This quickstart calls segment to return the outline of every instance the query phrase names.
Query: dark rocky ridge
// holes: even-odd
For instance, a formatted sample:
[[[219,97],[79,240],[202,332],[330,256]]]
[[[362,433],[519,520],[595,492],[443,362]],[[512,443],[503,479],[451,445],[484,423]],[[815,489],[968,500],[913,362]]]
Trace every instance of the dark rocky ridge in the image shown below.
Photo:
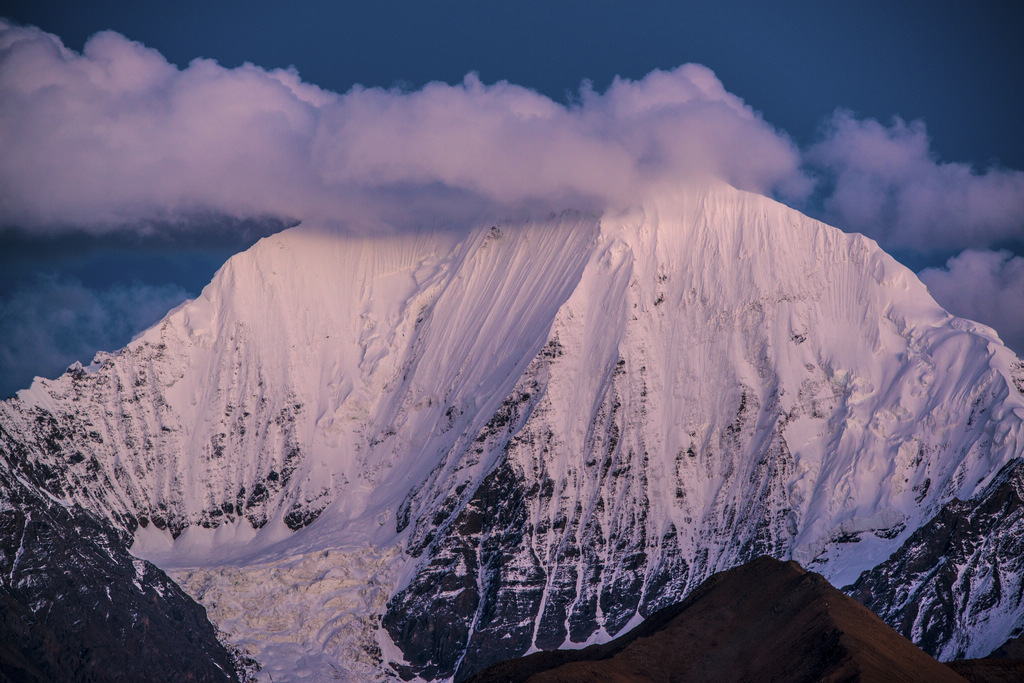
[[[972,683],[1018,683],[1024,680],[1024,660],[1014,659],[987,659],[960,660],[951,662],[947,665],[958,674]]]
[[[494,666],[469,679],[473,683],[559,683],[573,681],[720,681],[724,680],[847,681],[964,681],[962,677],[932,658],[883,623],[877,616],[830,585],[822,576],[804,570],[795,563],[761,557],[742,566],[713,575],[681,603],[661,610],[625,636],[606,644],[575,651],[544,652]]]
[[[15,471],[16,464],[0,459],[0,681],[237,681],[236,663],[220,642],[204,610],[154,565],[129,555],[130,535],[76,507],[65,507],[32,486],[32,470]]]
[[[963,659],[973,644],[956,634],[970,631],[972,626],[1001,612],[1013,613],[1021,603],[1024,592],[1024,469],[1018,460],[1005,468],[981,495],[969,501],[954,500],[943,507],[931,520],[914,532],[888,560],[861,575],[855,583],[842,589],[881,616],[887,623],[931,654],[944,660]],[[1020,635],[1021,627],[1013,628],[1011,620],[1004,638]],[[987,655],[987,649],[973,655]],[[1019,647],[1015,656],[1024,654]]]
[[[1024,638],[1019,637],[1010,639],[997,648],[985,658],[976,659],[957,660],[947,663],[952,669],[973,683],[1018,683],[1024,680]]]
[[[1008,640],[988,655],[989,658],[998,659],[1009,659],[1024,660],[1024,637],[1016,637]]]

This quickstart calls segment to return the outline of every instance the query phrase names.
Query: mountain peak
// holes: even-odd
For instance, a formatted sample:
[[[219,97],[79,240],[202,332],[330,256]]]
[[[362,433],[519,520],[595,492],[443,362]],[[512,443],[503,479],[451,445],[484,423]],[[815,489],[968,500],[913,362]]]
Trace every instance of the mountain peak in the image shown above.
[[[882,562],[949,501],[979,495],[1024,449],[1024,399],[1013,382],[1014,356],[985,330],[942,311],[916,277],[862,236],[845,234],[766,198],[718,185],[657,191],[626,210],[595,216],[569,212],[534,221],[482,223],[470,231],[439,230],[360,237],[304,225],[270,237],[229,261],[197,300],[184,304],[121,351],[34,387],[0,406],[0,447],[37,467],[49,494],[135,533],[134,553],[166,568],[254,567],[328,551],[357,556],[401,552],[397,567],[373,569],[390,597],[358,631],[406,674],[429,678],[466,675],[504,656],[607,640],[688,593],[715,572],[764,554],[797,560],[843,586]],[[1012,626],[993,622],[991,640],[1003,642]]]

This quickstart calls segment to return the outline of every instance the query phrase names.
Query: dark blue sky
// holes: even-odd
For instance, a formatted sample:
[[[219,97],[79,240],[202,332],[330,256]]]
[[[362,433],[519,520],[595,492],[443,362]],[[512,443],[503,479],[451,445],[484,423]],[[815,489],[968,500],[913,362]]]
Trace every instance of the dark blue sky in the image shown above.
[[[586,0],[483,2],[476,0],[377,0],[362,2],[155,2],[150,0],[81,2],[33,1],[0,6],[0,16],[55,34],[76,52],[98,31],[112,29],[155,50],[182,69],[197,57],[212,58],[228,69],[249,62],[266,69],[294,66],[304,81],[340,93],[357,84],[416,90],[431,80],[458,83],[473,70],[485,84],[505,80],[537,91],[562,104],[575,99],[584,78],[602,93],[616,76],[639,80],[651,71],[696,62],[710,67],[725,86],[806,151],[826,137],[823,126],[839,107],[852,112],[852,121],[879,121],[887,137],[899,139],[892,117],[925,122],[932,156],[886,187],[896,193],[925,172],[934,187],[948,187],[943,162],[963,162],[980,174],[989,169],[1024,169],[1024,4],[1015,2],[674,2]],[[209,229],[119,235],[40,237],[0,233],[0,396],[25,387],[35,374],[56,375],[73,360],[87,362],[96,349],[116,349],[184,296],[195,296],[225,258],[281,224],[236,221],[225,230],[211,217]],[[990,320],[1007,340],[1024,349],[1024,324],[1003,327],[999,315],[1024,298],[1023,262],[1024,226],[1006,228],[1005,219],[998,233],[937,249],[914,224],[874,236],[915,270],[940,265],[965,248],[989,250],[987,257],[968,257],[925,282],[950,293],[941,303],[963,316],[979,309],[970,302],[1008,295]],[[820,155],[812,174],[836,173],[820,180],[819,195],[832,190],[850,150],[837,147]],[[840,225],[850,210],[828,213],[819,205],[820,215]],[[849,139],[868,140],[872,130],[855,128]],[[986,282],[973,289],[952,276]],[[11,226],[0,201],[0,225]],[[798,207],[815,214],[813,203]]]

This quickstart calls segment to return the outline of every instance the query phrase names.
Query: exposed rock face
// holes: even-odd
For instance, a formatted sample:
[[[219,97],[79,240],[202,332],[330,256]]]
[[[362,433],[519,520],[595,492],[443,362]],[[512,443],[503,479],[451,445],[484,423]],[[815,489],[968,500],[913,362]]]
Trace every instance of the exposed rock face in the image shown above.
[[[943,507],[936,516],[914,532],[891,558],[864,574],[852,585],[844,589],[926,650],[941,659],[983,658],[1009,637],[1019,635],[1022,629],[1020,614],[1024,592],[1024,468],[1019,461],[1011,464],[976,498],[966,501],[954,500]]]
[[[412,583],[394,597],[382,624],[404,648],[410,665],[399,670],[406,674],[415,673],[427,679],[451,674],[451,663],[461,661],[465,670],[474,671],[495,660],[515,656],[530,647],[534,630],[534,622],[543,594],[544,573],[536,566],[523,567],[515,562],[516,553],[522,550],[527,515],[522,506],[524,495],[521,481],[505,462],[492,472],[454,521],[460,533],[451,535],[430,557],[429,564],[417,574]],[[481,615],[475,624],[465,618],[472,613]]]
[[[817,681],[961,681],[965,680],[888,627],[875,615],[831,586],[825,579],[796,565],[762,557],[736,568],[713,575],[680,604],[661,610],[623,638],[581,650],[543,653],[495,666],[470,679],[474,683],[565,683],[588,680],[632,682],[756,680]]]
[[[130,556],[127,550],[131,536],[79,508],[64,506],[42,494],[30,484],[31,470],[16,471],[8,461],[0,462],[0,657],[0,679],[15,681],[145,681],[158,680],[199,681],[238,681],[234,661],[218,640],[204,610],[153,564]]]

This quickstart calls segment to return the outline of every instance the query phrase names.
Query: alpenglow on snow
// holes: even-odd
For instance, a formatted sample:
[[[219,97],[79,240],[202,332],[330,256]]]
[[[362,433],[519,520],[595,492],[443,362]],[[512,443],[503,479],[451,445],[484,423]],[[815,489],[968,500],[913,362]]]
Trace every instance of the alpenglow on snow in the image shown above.
[[[304,225],[267,238],[228,261],[198,299],[182,305],[123,349],[34,385],[0,407],[0,447],[11,470],[30,472],[46,494],[133,535],[132,553],[163,568],[206,608],[228,644],[260,663],[264,677],[384,679],[389,671],[427,680],[462,679],[492,663],[532,651],[608,640],[682,597],[713,573],[764,554],[798,561],[843,587],[919,544],[950,504],[982,506],[997,489],[1019,491],[1017,465],[1024,446],[1021,364],[988,327],[948,315],[915,276],[865,237],[843,233],[762,196],[711,183],[658,192],[630,209],[592,216],[569,212],[539,222],[482,224],[468,234],[439,230],[361,238]],[[873,579],[875,610],[937,657],[983,656],[1024,627],[1021,573],[1001,545],[966,542],[964,553],[983,571],[942,581],[939,573]],[[927,625],[905,611],[907,591],[951,596],[971,613],[933,613]],[[1001,533],[1020,539],[1022,528],[1010,525]]]

